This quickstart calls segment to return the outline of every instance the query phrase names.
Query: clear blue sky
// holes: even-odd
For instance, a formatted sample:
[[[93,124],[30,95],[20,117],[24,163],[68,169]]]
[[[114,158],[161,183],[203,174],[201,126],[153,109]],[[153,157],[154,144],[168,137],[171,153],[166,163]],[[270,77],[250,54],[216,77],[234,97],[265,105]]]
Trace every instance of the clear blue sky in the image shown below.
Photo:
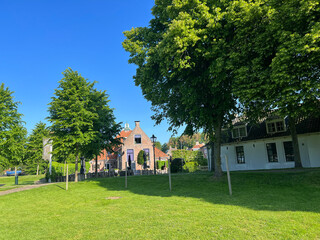
[[[147,26],[152,16],[150,11],[155,1],[149,0],[88,0],[84,1],[78,0],[0,0],[0,27],[1,31],[0,46],[0,83],[4,83],[14,94],[15,100],[22,103],[19,107],[19,112],[23,114],[29,134],[37,122],[44,121],[48,115],[47,108],[64,70],[69,67],[77,71],[83,76],[91,81],[98,81],[97,89],[106,90],[110,97],[110,106],[114,108],[117,121],[122,122],[128,122],[133,129],[135,120],[140,120],[142,129],[149,135],[155,134],[161,143],[167,142],[171,135],[167,130],[168,126],[166,122],[156,127],[151,119],[152,112],[150,108],[151,104],[144,99],[140,88],[135,86],[132,78],[135,73],[135,66],[128,64],[128,54],[123,49],[121,44],[124,39],[123,31],[129,30],[133,27]]]

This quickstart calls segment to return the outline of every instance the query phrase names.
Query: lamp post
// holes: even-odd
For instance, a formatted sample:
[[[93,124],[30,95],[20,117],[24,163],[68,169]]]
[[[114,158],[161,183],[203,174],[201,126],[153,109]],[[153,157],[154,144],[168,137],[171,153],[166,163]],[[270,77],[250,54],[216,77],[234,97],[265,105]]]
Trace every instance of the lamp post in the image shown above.
[[[155,144],[157,137],[154,136],[154,133],[151,138],[152,144],[153,142],[153,146],[154,160],[154,175],[156,175],[156,171],[155,156]]]

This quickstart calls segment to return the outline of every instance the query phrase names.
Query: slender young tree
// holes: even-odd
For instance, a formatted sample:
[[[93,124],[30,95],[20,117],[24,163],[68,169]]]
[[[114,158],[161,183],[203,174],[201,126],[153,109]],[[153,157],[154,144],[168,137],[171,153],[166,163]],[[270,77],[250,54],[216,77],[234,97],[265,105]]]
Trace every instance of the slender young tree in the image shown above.
[[[27,132],[25,128],[21,119],[22,114],[18,113],[18,104],[20,103],[14,101],[13,92],[6,88],[3,83],[0,86],[0,167],[4,169],[8,167],[12,167],[21,164],[24,158],[26,136]]]
[[[66,152],[75,156],[75,182],[78,182],[78,163],[82,148],[94,140],[95,136],[94,123],[99,117],[96,111],[92,111],[92,96],[94,93],[94,82],[91,83],[76,72],[69,68],[63,72],[64,78],[59,83],[59,87],[55,90],[54,97],[52,97],[52,101],[49,105],[49,111],[50,115],[48,119],[52,123],[51,129],[53,142]]]
[[[208,135],[211,142],[215,142],[214,146],[215,176],[222,176],[220,152],[221,148],[221,130],[223,126],[233,116],[232,112],[236,107],[236,102],[232,90],[233,71],[229,61],[232,48],[234,32],[229,10],[232,1],[208,1],[204,0],[190,1],[156,0],[152,11],[153,17],[148,27],[138,27],[124,33],[126,38],[122,45],[130,54],[129,63],[136,64],[138,68],[134,77],[135,84],[141,87],[144,97],[152,103],[152,108],[155,113],[152,118],[159,124],[165,117],[169,122],[171,130],[186,125],[185,133],[190,135],[201,129]]]
[[[49,136],[49,131],[45,123],[40,122],[36,124],[36,125],[29,137],[28,136],[26,147],[27,145],[26,152],[26,164],[28,173],[34,174],[34,172],[37,176],[40,172],[46,168],[47,164],[43,158],[43,140],[44,138]]]

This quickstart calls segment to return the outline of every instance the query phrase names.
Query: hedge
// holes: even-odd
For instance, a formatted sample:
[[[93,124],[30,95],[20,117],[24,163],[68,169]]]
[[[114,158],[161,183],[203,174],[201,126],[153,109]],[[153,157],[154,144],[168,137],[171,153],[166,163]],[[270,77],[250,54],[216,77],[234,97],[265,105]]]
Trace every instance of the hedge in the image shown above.
[[[168,167],[166,166],[168,166],[168,162],[166,161],[161,161],[157,160],[156,163],[156,168],[159,169],[160,169],[164,166]]]
[[[207,166],[208,164],[208,160],[205,158],[204,157],[202,151],[198,151],[182,150],[176,150],[172,152],[172,157],[173,159],[180,158],[184,159],[185,162],[195,162],[199,165],[197,166]]]

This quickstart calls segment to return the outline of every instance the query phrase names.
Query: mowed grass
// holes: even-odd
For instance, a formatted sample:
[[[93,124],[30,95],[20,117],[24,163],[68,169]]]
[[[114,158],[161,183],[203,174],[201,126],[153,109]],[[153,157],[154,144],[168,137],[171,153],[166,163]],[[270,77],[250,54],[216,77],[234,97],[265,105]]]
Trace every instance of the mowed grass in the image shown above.
[[[64,182],[0,197],[0,239],[320,239],[320,170],[315,170],[300,172],[269,172],[231,173],[233,192],[233,196],[229,196],[226,176],[219,180],[214,179],[210,173],[172,175],[173,190],[170,194],[168,187],[168,176],[138,176],[128,177],[128,189],[124,188],[124,177],[100,179],[76,183],[70,183],[69,191],[65,191]],[[108,197],[120,197],[120,199],[108,199]]]
[[[24,176],[18,176],[18,185],[15,185],[15,176],[1,177],[0,178],[0,191],[3,191],[15,188],[17,188],[21,187],[25,185],[30,185],[34,184],[34,182],[44,178],[46,176],[44,175],[37,175],[39,176],[33,175],[28,175]],[[1,235],[0,237],[1,239]]]

